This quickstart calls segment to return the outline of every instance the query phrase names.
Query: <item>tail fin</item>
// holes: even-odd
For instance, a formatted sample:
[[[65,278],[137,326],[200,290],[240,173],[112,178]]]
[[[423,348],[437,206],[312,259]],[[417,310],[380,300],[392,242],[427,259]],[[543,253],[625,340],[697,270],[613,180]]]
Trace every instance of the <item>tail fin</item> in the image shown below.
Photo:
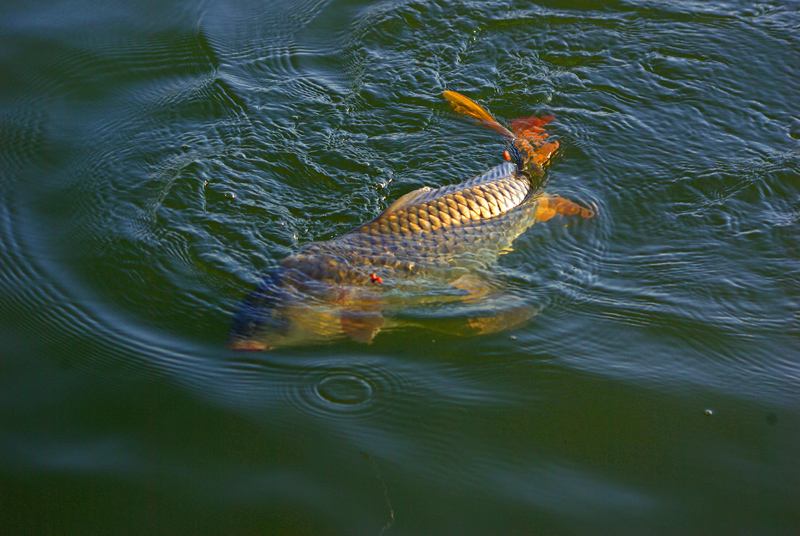
[[[501,134],[512,142],[512,147],[517,150],[511,152],[521,155],[522,161],[516,162],[521,170],[526,163],[532,163],[540,167],[544,166],[559,147],[558,141],[546,142],[548,135],[543,127],[554,119],[553,115],[538,117],[534,116],[516,119],[511,122],[512,131],[501,124],[484,108],[469,98],[455,91],[445,90],[442,95],[450,104],[455,111],[473,118],[485,126]]]
[[[540,167],[546,164],[559,147],[558,141],[553,141],[547,142],[548,134],[543,127],[551,122],[555,117],[551,115],[539,117],[534,116],[519,118],[511,121],[511,127],[515,136],[514,144],[520,151],[524,151],[528,156],[528,161],[532,162]]]
[[[442,94],[443,98],[448,101],[455,111],[478,120],[481,124],[493,130],[510,139],[514,139],[515,135],[509,130],[495,119],[487,110],[469,98],[455,91],[445,90]]]
[[[556,117],[552,115],[538,117],[534,116],[518,118],[511,121],[510,126],[516,137],[528,139],[531,141],[542,141],[547,138],[547,134],[544,129],[544,126],[551,122]]]

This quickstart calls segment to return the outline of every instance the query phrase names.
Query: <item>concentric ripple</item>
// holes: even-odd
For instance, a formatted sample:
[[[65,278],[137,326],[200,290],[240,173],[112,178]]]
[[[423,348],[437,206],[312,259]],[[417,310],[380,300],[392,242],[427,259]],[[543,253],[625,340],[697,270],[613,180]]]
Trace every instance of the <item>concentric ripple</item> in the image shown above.
[[[321,364],[302,370],[297,380],[286,385],[289,390],[285,397],[302,412],[322,419],[370,420],[387,409],[403,390],[404,380],[387,367],[376,363],[371,366],[367,365],[341,367]]]
[[[339,407],[355,407],[369,402],[372,397],[373,392],[373,388],[369,382],[362,378],[349,374],[338,373],[327,376],[320,380],[315,387],[315,392],[320,398],[333,405]]]

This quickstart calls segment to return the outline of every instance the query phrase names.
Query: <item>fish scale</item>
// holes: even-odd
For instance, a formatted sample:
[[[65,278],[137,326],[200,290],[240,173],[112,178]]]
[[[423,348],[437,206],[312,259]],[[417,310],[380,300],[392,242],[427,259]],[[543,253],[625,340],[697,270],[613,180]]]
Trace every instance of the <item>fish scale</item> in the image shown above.
[[[335,239],[310,244],[285,259],[281,264],[314,279],[361,284],[369,283],[368,273],[379,270],[390,279],[434,268],[452,266],[461,254],[475,255],[476,251],[495,256],[508,248],[513,240],[533,222],[534,188],[530,178],[517,172],[513,164],[502,164],[481,175],[460,184],[422,191],[410,203],[389,209],[375,219]]]
[[[247,297],[235,318],[231,334],[231,347],[246,350],[268,350],[279,346],[331,339],[341,334],[359,342],[371,342],[379,331],[403,320],[392,316],[405,305],[477,300],[491,291],[491,283],[482,276],[501,254],[510,251],[514,240],[536,221],[545,221],[560,213],[590,216],[592,212],[560,198],[539,194],[544,180],[544,167],[560,144],[544,141],[548,137],[543,128],[553,117],[530,117],[512,121],[510,131],[473,100],[450,90],[442,95],[459,112],[469,116],[504,136],[509,144],[504,154],[505,163],[462,183],[436,188],[424,187],[399,197],[380,216],[334,239],[307,244],[266,274],[260,286]],[[524,306],[485,317],[469,318],[464,328],[469,332],[487,333],[505,329],[527,319],[536,312]]]
[[[494,179],[492,183],[467,181],[459,190],[450,186],[432,190],[418,204],[382,214],[374,220],[360,227],[354,231],[375,235],[396,233],[409,234],[460,226],[467,223],[490,219],[508,211],[519,205],[531,191],[531,183],[528,178],[515,174],[513,165],[503,164],[477,179],[488,176]],[[497,171],[506,172],[500,175]]]

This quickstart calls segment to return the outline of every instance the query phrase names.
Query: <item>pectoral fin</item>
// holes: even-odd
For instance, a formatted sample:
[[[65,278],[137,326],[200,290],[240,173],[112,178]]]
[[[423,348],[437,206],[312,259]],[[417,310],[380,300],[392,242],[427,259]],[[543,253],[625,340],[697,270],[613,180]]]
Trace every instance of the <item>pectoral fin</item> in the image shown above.
[[[527,305],[523,305],[499,311],[495,315],[487,316],[483,316],[468,318],[467,323],[473,334],[482,335],[506,331],[517,327],[523,324],[536,315],[538,311],[534,307]]]
[[[481,335],[495,333],[512,329],[521,325],[530,319],[539,311],[535,307],[524,304],[502,308],[489,315],[468,317],[465,326],[461,328],[466,335]],[[475,274],[466,274],[449,283],[454,287],[466,291],[467,295],[464,301],[478,301],[497,291],[489,281]]]
[[[465,301],[479,300],[490,294],[493,290],[489,282],[483,278],[473,273],[467,273],[450,282],[450,286],[466,293]]]
[[[474,336],[492,334],[514,329],[526,323],[538,313],[538,309],[529,305],[522,304],[503,309],[489,314],[464,318],[447,319],[430,326],[434,330],[451,335],[464,336]]]
[[[340,321],[343,332],[351,339],[357,342],[369,344],[380,331],[384,324],[384,318],[379,312],[369,311],[346,311],[341,314]]]

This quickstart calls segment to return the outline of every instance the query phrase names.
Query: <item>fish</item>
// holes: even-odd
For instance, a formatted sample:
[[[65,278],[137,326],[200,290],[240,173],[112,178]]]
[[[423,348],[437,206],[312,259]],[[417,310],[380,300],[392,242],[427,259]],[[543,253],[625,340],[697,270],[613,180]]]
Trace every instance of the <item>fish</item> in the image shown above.
[[[507,142],[503,163],[467,181],[435,188],[426,186],[400,196],[375,218],[334,239],[307,243],[262,276],[260,284],[242,301],[234,317],[227,344],[234,350],[265,351],[291,346],[320,344],[346,338],[361,343],[371,343],[381,331],[419,323],[402,316],[403,309],[455,303],[477,303],[498,292],[495,284],[484,275],[501,255],[511,251],[514,240],[535,223],[547,221],[557,216],[594,217],[594,210],[543,190],[545,169],[559,149],[559,141],[550,138],[545,128],[555,117],[551,115],[525,117],[511,121],[507,128],[478,103],[457,91],[447,90],[441,95],[455,111],[500,134]],[[529,320],[537,311],[523,304],[445,324],[445,331],[467,335],[492,333],[511,329]]]

